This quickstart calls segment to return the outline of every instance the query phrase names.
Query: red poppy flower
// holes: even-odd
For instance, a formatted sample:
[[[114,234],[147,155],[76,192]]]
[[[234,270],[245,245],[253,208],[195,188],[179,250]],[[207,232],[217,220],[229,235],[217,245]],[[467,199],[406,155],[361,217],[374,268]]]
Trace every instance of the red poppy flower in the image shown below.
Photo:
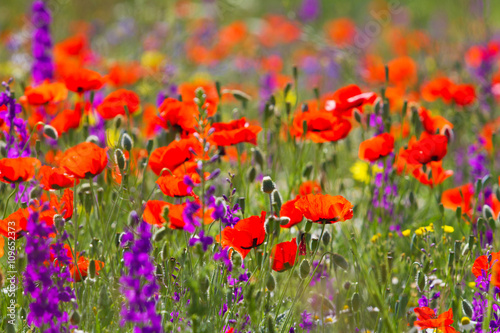
[[[2,220],[0,220],[0,234],[7,238],[12,237],[17,239],[23,236],[25,231],[27,231],[27,226],[29,215],[29,208],[19,208],[19,209]],[[14,232],[14,234],[11,233]]]
[[[457,331],[450,325],[454,323],[453,317],[453,313],[451,308],[447,311],[443,313],[436,317],[435,311],[427,307],[414,308],[414,311],[417,314],[418,320],[414,322],[414,325],[418,326],[422,329],[437,329],[444,333],[453,333]]]
[[[116,63],[111,66],[108,77],[108,82],[114,87],[120,87],[126,85],[131,85],[135,83],[141,76],[141,69],[140,65],[136,62],[129,63]]]
[[[469,84],[459,84],[461,85],[456,85],[453,90],[452,95],[453,101],[458,105],[462,106],[466,106],[472,104],[475,100],[476,96],[474,86]]]
[[[300,196],[295,197],[297,198],[288,201],[282,205],[280,212],[280,217],[286,217],[290,219],[289,223],[285,225],[281,225],[282,228],[290,228],[295,225],[303,221],[303,215],[301,211],[295,207],[295,203],[300,199]]]
[[[155,226],[160,227],[164,226],[166,222],[164,217],[165,209],[168,209],[168,227],[172,229],[183,229],[185,225],[183,214],[186,204],[172,204],[167,202],[155,200],[150,200],[146,203],[143,215],[143,220],[148,223]],[[205,216],[202,218],[201,214],[201,210],[194,215],[203,220],[203,224],[210,224],[213,220],[210,215],[211,215],[214,209],[209,209],[205,210]]]
[[[219,97],[216,88],[215,84],[209,82],[203,81],[197,81],[190,83],[185,83],[181,84],[178,88],[181,95],[184,103],[189,104],[197,110],[197,106],[194,101],[196,94],[196,90],[201,87],[205,93],[206,97],[204,106],[206,109],[209,117],[213,116],[217,110],[217,106],[219,102]]]
[[[294,266],[297,254],[297,250],[298,246],[297,245],[296,238],[293,238],[291,241],[279,243],[274,246],[270,257],[272,264],[272,268],[274,271],[281,272],[288,270]]]
[[[168,207],[170,213],[171,204],[167,202],[163,201],[155,200],[150,200],[146,202],[146,203],[142,217],[144,221],[150,224],[158,227],[162,227],[165,223],[164,213],[165,207]]]
[[[419,182],[432,188],[436,185],[443,183],[447,178],[451,177],[455,173],[451,170],[444,170],[442,166],[442,161],[437,162],[431,162],[427,165],[427,169],[425,173],[422,167],[417,168],[413,170],[412,174]]]
[[[159,186],[160,190],[166,195],[171,197],[175,197],[194,196],[192,189],[184,182],[184,178],[175,176],[175,175],[166,174],[159,177],[156,182]]]
[[[65,169],[61,168],[53,168],[49,166],[42,166],[37,174],[37,178],[40,182],[43,189],[48,190],[58,190],[64,188],[73,187],[75,183],[78,184],[79,180],[71,176],[66,173]]]
[[[329,224],[352,219],[353,215],[353,205],[343,197],[339,195],[335,196],[320,194],[313,195],[313,193],[300,198],[295,204],[295,207],[308,219],[314,222],[324,224],[322,223]]]
[[[198,109],[194,103],[185,103],[173,98],[166,98],[159,107],[158,111],[160,115],[159,120],[160,125],[166,129],[173,127],[177,128],[188,133],[194,132],[194,129],[197,124],[196,117],[198,114]]]
[[[391,134],[387,133],[383,133],[374,137],[364,141],[360,145],[358,154],[359,158],[366,161],[373,162],[392,153],[394,146],[394,138]]]
[[[75,129],[79,127],[82,115],[79,105],[77,105],[74,110],[66,109],[58,113],[54,119],[49,124],[56,129],[58,135],[62,135],[62,134],[67,132],[71,129]]]
[[[321,101],[321,105],[324,110],[331,112],[335,115],[342,116],[351,117],[355,108],[360,108],[364,105],[373,103],[377,97],[375,93],[371,92],[363,93],[357,85],[353,84],[339,89],[333,93],[322,96]]]
[[[78,179],[91,178],[99,174],[106,168],[108,161],[107,152],[107,148],[104,149],[91,142],[83,142],[65,151],[60,162],[60,166],[66,170],[71,175]]]
[[[82,68],[74,70],[70,73],[64,78],[65,83],[68,90],[81,94],[88,91],[100,89],[105,83],[105,78],[98,73],[94,71],[88,69]]]
[[[321,193],[321,185],[316,181],[305,181],[300,185],[299,190],[299,195],[302,196],[309,194],[316,194]]]
[[[266,212],[262,211],[260,216],[253,216],[239,221],[234,227],[227,227],[222,230],[222,235],[221,246],[224,248],[231,247],[239,253],[242,257],[244,259],[251,249],[260,245],[265,241],[265,230],[264,228]],[[219,236],[217,236],[215,240],[220,241]]]
[[[201,153],[202,149],[200,142],[195,137],[191,136],[192,137],[171,142],[168,146],[155,149],[151,154],[149,161],[149,165],[155,174],[160,175],[161,171],[165,168],[172,171],[187,161],[191,160],[194,156],[190,150],[191,149],[197,153]]]
[[[127,107],[130,114],[132,114],[139,110],[140,102],[139,96],[135,92],[128,90],[123,89],[119,89],[109,94],[102,102],[97,108],[97,112],[106,120],[111,119],[119,115],[126,116],[125,106]]]
[[[50,84],[48,81],[44,81],[43,83],[35,87],[28,86],[25,90],[25,94],[27,102],[31,105],[37,106],[45,104],[51,102],[56,103],[65,100],[67,97],[68,91],[66,87],[63,83],[55,82]]]
[[[50,193],[50,196],[48,198],[46,193],[42,193],[41,201],[42,203],[49,202],[50,210],[45,210],[40,212],[40,220],[43,220],[47,225],[51,226],[53,223],[53,218],[55,214],[59,214],[65,219],[71,219],[73,212],[73,191],[68,188],[64,190],[63,194],[60,198],[54,193]]]
[[[66,250],[66,254],[70,259],[69,269],[72,277],[75,282],[81,282],[84,278],[88,276],[88,273],[90,262],[87,258],[81,255],[79,251],[76,254],[77,261],[76,259],[77,266],[74,265],[75,261],[73,252],[71,248],[65,243],[64,248]],[[104,262],[97,260],[95,260],[95,264],[96,276],[98,273],[104,266]],[[52,262],[56,265],[58,264],[57,257],[57,253],[51,249],[50,258]]]
[[[344,47],[350,45],[354,42],[354,38],[356,34],[356,25],[351,19],[347,18],[340,18],[330,21],[325,24],[325,30],[327,37],[333,41],[336,46],[340,47]]]
[[[482,275],[482,271],[484,271],[488,273],[490,269],[494,265],[500,262],[500,252],[494,252],[492,253],[491,254],[491,261],[488,261],[488,256],[484,255],[477,257],[474,263],[472,268],[472,272],[476,278]]]
[[[410,147],[407,150],[408,155],[407,162],[411,164],[426,164],[433,161],[439,161],[443,159],[447,152],[447,148],[448,138],[443,135],[429,135],[424,132],[420,140],[416,142]]]
[[[419,112],[420,119],[425,130],[429,134],[435,134],[439,131],[440,134],[444,134],[444,131],[446,128],[453,129],[453,124],[443,117],[441,116],[434,116],[426,109],[422,107]]]
[[[214,123],[211,127],[215,129],[215,132],[210,136],[209,140],[218,146],[227,146],[234,145],[240,143],[247,142],[256,145],[257,143],[257,135],[262,129],[261,127],[253,125],[249,125],[244,117],[238,120],[234,120],[228,123]]]
[[[441,202],[445,208],[455,210],[459,207],[461,207],[463,213],[469,214],[472,209],[472,203],[474,195],[474,191],[473,184],[469,183],[456,188],[445,190],[442,194],[441,198]]]
[[[432,102],[440,98],[441,98],[447,103],[451,102],[452,98],[452,92],[454,88],[455,84],[449,79],[445,77],[440,77],[432,80],[422,85],[421,92],[423,99],[427,101]]]
[[[316,143],[331,142],[337,141],[347,137],[352,127],[351,123],[345,118],[335,116],[331,113],[327,112],[315,112],[310,111],[306,112],[300,112],[295,115],[293,122],[293,128],[290,132],[300,139],[303,135],[303,131],[304,127],[302,123],[306,122],[307,128],[306,137]]]
[[[35,174],[36,169],[40,167],[41,163],[38,159],[29,157],[18,157],[16,158],[4,158],[0,160],[0,181],[7,183],[15,183],[20,182],[27,181],[33,178]]]

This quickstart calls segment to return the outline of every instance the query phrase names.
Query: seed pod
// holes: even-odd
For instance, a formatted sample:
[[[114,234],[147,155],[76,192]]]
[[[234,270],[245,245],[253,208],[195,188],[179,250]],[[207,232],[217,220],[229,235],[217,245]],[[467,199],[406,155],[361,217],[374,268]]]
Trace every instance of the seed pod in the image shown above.
[[[352,296],[351,301],[351,305],[353,312],[358,312],[360,308],[361,301],[361,297],[360,297],[359,293],[355,292]]]
[[[455,252],[450,250],[449,252],[448,261],[448,268],[451,269],[453,268],[454,259],[455,255]]]
[[[164,226],[157,230],[153,237],[153,239],[155,242],[159,242],[160,241],[167,235],[168,231],[168,229]]]
[[[312,162],[308,162],[304,168],[302,174],[305,179],[309,178],[313,170],[313,166]]]
[[[20,318],[23,320],[25,320],[27,316],[26,310],[23,308],[22,307],[20,311],[19,315],[20,313]]]
[[[45,125],[43,129],[43,133],[45,136],[54,140],[57,140],[58,138],[58,133],[56,129],[53,126],[49,125]]]
[[[275,333],[275,322],[273,317],[270,313],[267,317],[267,324],[268,330],[267,332],[271,333]]]
[[[322,238],[322,243],[323,241],[324,246],[328,246],[330,244],[331,238],[331,234],[327,231],[325,231]]]
[[[299,272],[301,279],[304,279],[309,275],[310,271],[310,264],[308,260],[306,259],[304,259],[301,263],[300,265]]]
[[[473,312],[473,308],[470,302],[465,299],[463,299],[462,302],[462,311],[465,316],[469,317],[469,318],[473,316],[474,310]]]
[[[274,216],[270,216],[267,220],[264,227],[265,227],[266,234],[271,234],[275,229],[275,225],[277,222],[276,218]]]
[[[308,220],[307,220],[305,225],[305,229],[304,229],[307,234],[311,229],[313,224],[312,221]]]
[[[425,274],[421,271],[418,271],[416,276],[416,280],[419,291],[422,292],[424,291],[427,284],[427,278]]]
[[[283,217],[285,216],[281,217],[280,216],[279,223],[282,226],[288,225],[286,224],[290,223],[290,218],[288,217]]]
[[[263,193],[270,194],[276,189],[276,185],[269,176],[263,177],[261,189]]]
[[[130,152],[133,147],[133,141],[131,137],[126,133],[125,132],[122,136],[121,143],[122,148],[125,150]]]
[[[245,201],[246,203],[245,197],[239,197],[237,201],[238,204],[243,215],[244,215],[245,211]]]
[[[277,206],[277,211],[280,211],[281,209],[282,203],[282,199],[280,194],[278,190],[274,190],[272,193],[272,204]]]
[[[349,264],[348,263],[344,257],[336,253],[332,255],[332,260],[334,263],[334,264],[338,266],[344,270],[346,270],[349,268]]]
[[[316,250],[319,245],[319,239],[315,237],[311,239],[311,251],[316,251]]]
[[[262,171],[264,167],[264,159],[263,154],[259,148],[257,147],[253,148],[252,147],[252,152],[255,163],[256,162],[260,167]]]
[[[356,109],[354,111],[354,117],[357,123],[361,124],[362,122],[362,117],[360,112]]]
[[[271,292],[275,290],[276,285],[276,281],[275,277],[271,274],[270,273],[266,282],[266,288]]]
[[[256,168],[254,166],[250,166],[246,174],[247,180],[251,183],[255,180],[256,176]]]
[[[3,157],[7,157],[6,143],[4,141],[0,141],[0,152]]]
[[[345,290],[349,290],[351,286],[351,283],[348,281],[346,281],[343,286]]]
[[[154,146],[154,142],[151,138],[150,140],[148,140],[146,148],[148,153],[148,155],[150,155]]]

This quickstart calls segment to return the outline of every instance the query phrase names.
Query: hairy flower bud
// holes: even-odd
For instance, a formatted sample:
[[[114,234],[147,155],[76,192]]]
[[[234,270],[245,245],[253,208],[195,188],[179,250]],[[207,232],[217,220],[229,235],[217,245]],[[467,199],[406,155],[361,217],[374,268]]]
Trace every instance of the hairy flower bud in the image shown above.
[[[263,193],[270,194],[276,189],[276,185],[269,176],[263,177],[261,189]]]

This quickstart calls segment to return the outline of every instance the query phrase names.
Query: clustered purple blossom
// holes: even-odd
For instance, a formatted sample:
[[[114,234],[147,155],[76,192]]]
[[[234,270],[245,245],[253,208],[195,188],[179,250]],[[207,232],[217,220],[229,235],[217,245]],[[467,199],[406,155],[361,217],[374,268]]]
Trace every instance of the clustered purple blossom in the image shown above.
[[[155,332],[162,332],[161,317],[155,310],[158,287],[154,273],[155,269],[150,253],[152,251],[151,236],[151,226],[145,222],[141,222],[138,226],[137,231],[137,236],[135,239],[133,231],[129,231],[124,234],[121,239],[121,246],[128,249],[123,253],[124,265],[127,269],[127,273],[120,279],[123,294],[128,301],[123,307],[121,313],[122,319],[121,326],[131,322],[135,327],[134,332],[150,333]]]
[[[5,92],[0,92],[0,118],[4,120],[8,125],[9,131],[4,133],[6,143],[7,157],[12,158],[30,156],[31,152],[28,142],[29,137],[27,127],[27,122],[21,118],[17,117],[18,114],[22,113],[22,109],[21,104],[17,103],[13,92],[11,92],[9,85],[11,81],[7,82],[1,82],[5,89]],[[1,106],[5,106],[7,110],[1,111]],[[19,137],[19,141],[15,139]]]
[[[194,237],[193,237],[189,240],[189,244],[190,246],[194,246],[198,243],[201,243],[202,245],[203,251],[206,252],[209,246],[213,244],[214,241],[212,237],[210,236],[205,236],[205,234],[203,230],[201,230],[198,236]]]
[[[68,327],[68,313],[60,309],[61,303],[66,303],[75,298],[74,292],[70,287],[64,286],[64,282],[71,282],[72,280],[68,267],[71,263],[71,259],[68,255],[62,241],[68,237],[67,234],[63,234],[55,243],[51,245],[52,241],[49,235],[54,232],[53,228],[49,227],[42,221],[38,221],[39,213],[35,211],[30,211],[27,228],[26,245],[25,249],[27,256],[27,266],[24,274],[25,280],[25,293],[30,295],[34,300],[29,306],[30,310],[27,319],[28,324],[43,329],[44,332],[55,333],[67,332],[77,327],[72,325]],[[51,254],[57,261],[57,267],[55,261],[51,260]]]
[[[231,272],[233,268],[233,265],[231,259],[229,255],[229,249],[228,247],[226,248],[221,248],[219,252],[214,253],[213,259],[216,261],[222,261],[226,267],[229,273],[230,272]]]
[[[308,313],[305,309],[304,311],[301,315],[302,322],[299,325],[302,329],[308,332],[312,331],[313,330],[316,328],[316,324],[314,321],[312,313]]]
[[[308,22],[316,20],[319,16],[321,10],[320,1],[318,0],[303,0],[298,15],[300,19],[306,22]]]
[[[378,161],[378,166],[383,169],[383,173],[377,173],[375,176],[372,204],[375,209],[380,208],[391,216],[393,216],[394,210],[394,199],[398,194],[396,185],[390,178],[393,169],[394,155],[392,152],[385,160],[385,166],[383,161]],[[373,213],[371,210],[369,211],[371,218]],[[381,219],[379,216],[379,223]]]
[[[44,1],[40,0],[34,0],[32,7],[32,22],[35,28],[33,32],[32,41],[32,49],[34,60],[32,66],[32,73],[35,83],[40,83],[47,79],[53,79],[54,65],[51,54],[52,44],[52,39],[50,33],[50,24],[52,20],[50,12]]]

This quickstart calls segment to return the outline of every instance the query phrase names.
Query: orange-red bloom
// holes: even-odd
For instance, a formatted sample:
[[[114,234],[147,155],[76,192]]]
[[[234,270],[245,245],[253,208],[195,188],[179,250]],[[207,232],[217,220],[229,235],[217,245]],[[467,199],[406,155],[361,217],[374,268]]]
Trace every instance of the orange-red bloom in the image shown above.
[[[422,107],[419,111],[419,115],[423,126],[425,130],[428,134],[435,134],[438,132],[443,135],[446,128],[453,129],[453,124],[445,118],[441,116],[432,116],[429,110]]]
[[[70,73],[64,78],[65,83],[68,90],[81,94],[88,91],[100,89],[105,83],[105,78],[98,73],[94,71],[87,69],[83,68],[79,68],[74,70]]]
[[[314,222],[324,224],[337,223],[335,222],[350,220],[353,216],[353,205],[346,199],[340,195],[334,196],[322,194],[309,194],[297,200],[295,206],[306,218]]]
[[[331,112],[337,116],[342,116],[351,117],[355,108],[356,108],[362,111],[361,107],[366,104],[373,103],[377,97],[375,93],[371,92],[363,93],[357,85],[353,84],[339,89],[333,93],[322,96],[321,101],[321,105],[324,110]]]
[[[50,123],[51,126],[55,128],[59,136],[60,135],[67,132],[71,129],[75,129],[79,127],[82,115],[82,113],[80,110],[81,105],[76,105],[74,110],[66,109],[57,114],[57,115]]]
[[[321,193],[321,185],[316,181],[305,181],[300,185],[299,190],[299,195],[302,196],[309,194],[316,194]]]
[[[256,145],[257,143],[257,134],[263,129],[259,126],[249,125],[244,117],[238,120],[234,120],[228,123],[214,123],[211,127],[215,129],[215,132],[210,136],[209,140],[218,146],[227,146],[234,145],[239,143],[246,142]]]
[[[447,148],[448,138],[443,135],[424,135],[427,133],[423,133],[421,139],[413,144],[407,150],[408,155],[407,162],[411,164],[426,164],[433,161],[439,161],[443,159],[447,152]]]
[[[119,115],[126,115],[125,107],[127,106],[129,114],[133,114],[138,110],[140,105],[140,101],[139,97],[135,92],[128,90],[123,89],[119,89],[109,94],[97,108],[98,113],[106,120],[111,119]]]
[[[7,183],[14,183],[26,181],[31,179],[34,177],[36,169],[40,167],[41,163],[38,159],[29,157],[19,157],[15,158],[5,158],[0,160],[0,181]]]
[[[196,106],[194,103],[190,103],[182,102],[176,99],[170,97],[165,99],[159,107],[159,124],[166,129],[169,129],[171,127],[177,128],[188,133],[192,133],[197,123],[196,118],[198,111]]]
[[[307,126],[306,137],[314,142],[319,143],[337,141],[347,137],[352,127],[351,123],[346,119],[342,117],[338,117],[329,112],[314,112],[311,111],[307,112],[300,112],[295,115],[293,122],[293,127],[291,130],[291,134],[299,138],[304,135],[304,121]]]
[[[491,261],[489,261],[487,256],[485,255],[480,256],[475,259],[472,269],[472,272],[476,278],[482,275],[482,271],[484,271],[488,273],[490,269],[494,265],[500,262],[500,252],[494,252],[492,253],[491,254]]]
[[[442,166],[442,160],[437,162],[431,162],[427,165],[427,169],[425,173],[422,167],[415,168],[412,172],[412,174],[419,182],[432,188],[436,185],[443,183],[447,178],[451,177],[455,173],[451,170],[444,170]]]
[[[16,239],[23,236],[25,231],[27,230],[27,226],[29,215],[29,208],[19,208],[19,209],[2,220],[0,220],[0,235],[3,235],[5,237],[10,238],[14,237]]]
[[[66,170],[71,175],[78,179],[91,178],[99,174],[106,168],[108,161],[107,152],[107,148],[104,149],[91,142],[83,142],[65,151],[60,162],[60,166]]]
[[[303,220],[303,215],[301,211],[295,207],[295,203],[300,199],[300,195],[294,199],[288,201],[282,205],[280,212],[280,217],[286,217],[290,219],[289,223],[285,225],[281,225],[282,228],[290,228],[295,225],[299,223]]]
[[[66,173],[65,169],[61,168],[53,168],[49,166],[42,166],[38,172],[37,177],[43,189],[48,190],[57,190],[74,186],[74,185],[79,183],[79,180],[70,175]]]
[[[418,308],[415,308],[414,311],[419,319],[413,323],[418,326],[422,329],[437,329],[444,333],[453,333],[457,331],[450,325],[454,323],[453,317],[453,313],[451,308],[447,311],[437,316],[433,310],[427,307],[422,307]]]
[[[201,153],[202,149],[201,144],[195,137],[191,136],[191,137],[171,142],[168,146],[155,149],[151,154],[149,161],[149,165],[155,174],[159,175],[164,168],[168,169],[172,171],[184,163],[192,159],[194,156],[191,150],[197,153]]]
[[[291,241],[279,243],[274,246],[270,257],[272,264],[272,268],[274,271],[281,272],[285,271],[293,267],[296,259],[298,246],[297,245],[296,238],[293,238]]]
[[[474,191],[473,184],[469,183],[456,188],[449,189],[443,192],[441,198],[441,202],[445,208],[455,210],[459,207],[461,207],[463,213],[469,214],[472,209],[473,203]]]
[[[171,197],[175,197],[194,196],[192,189],[185,183],[183,177],[178,177],[174,175],[167,174],[160,176],[156,182],[159,186],[160,190],[166,195]]]
[[[391,134],[387,133],[383,133],[374,137],[364,141],[360,145],[358,154],[359,158],[366,161],[373,162],[380,158],[389,155],[393,151],[394,147],[394,138]]]
[[[109,72],[108,77],[108,81],[112,86],[116,87],[120,87],[126,85],[131,85],[135,83],[141,76],[141,69],[140,65],[136,62],[129,63],[116,63],[111,66]]]
[[[75,261],[72,249],[66,244],[64,246],[67,252],[67,255],[70,259],[69,269],[72,277],[75,282],[79,282],[88,276],[88,273],[90,262],[87,258],[83,256],[78,251],[76,254],[76,260],[77,266],[74,265]],[[97,260],[95,260],[95,264],[96,276],[98,273],[104,266],[104,262]],[[57,264],[57,258],[51,250],[50,258],[51,256],[51,261],[55,264]]]
[[[216,238],[218,242],[220,240],[222,248],[231,247],[239,253],[242,257],[244,259],[251,249],[260,245],[265,241],[265,231],[264,226],[266,213],[263,211],[260,216],[253,216],[239,221],[234,227],[227,227],[222,230],[222,238],[221,242],[218,235]]]
[[[49,83],[48,81],[44,81],[43,83],[36,87],[27,86],[25,90],[25,95],[28,103],[35,106],[42,105],[51,102],[56,103],[65,100],[67,97],[68,91],[65,85],[62,83],[57,82],[53,83]]]

